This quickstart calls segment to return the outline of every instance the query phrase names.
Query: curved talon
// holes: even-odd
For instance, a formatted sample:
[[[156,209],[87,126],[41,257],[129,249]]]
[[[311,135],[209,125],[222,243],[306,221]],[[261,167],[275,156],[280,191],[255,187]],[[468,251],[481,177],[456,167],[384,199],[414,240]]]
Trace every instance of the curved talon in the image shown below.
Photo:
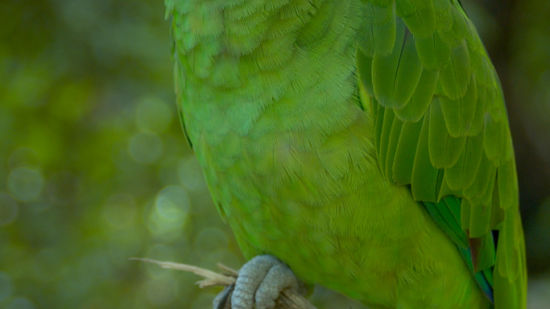
[[[234,289],[234,284],[223,288],[225,289],[221,292],[214,298],[213,303],[213,309],[224,309],[231,308],[230,303],[231,296]]]
[[[256,292],[255,299],[256,306],[260,308],[275,308],[275,302],[278,298],[282,290],[289,289],[298,290],[298,282],[292,271],[284,264],[274,264],[269,270],[264,279],[260,284]]]
[[[214,309],[223,309],[227,303],[229,298],[231,299],[231,309],[269,309],[274,308],[277,299],[282,290],[289,289],[297,290],[299,285],[298,281],[292,271],[283,263],[274,257],[269,255],[263,255],[255,257],[248,262],[239,270],[239,274],[234,287],[227,288],[218,295],[214,301]]]

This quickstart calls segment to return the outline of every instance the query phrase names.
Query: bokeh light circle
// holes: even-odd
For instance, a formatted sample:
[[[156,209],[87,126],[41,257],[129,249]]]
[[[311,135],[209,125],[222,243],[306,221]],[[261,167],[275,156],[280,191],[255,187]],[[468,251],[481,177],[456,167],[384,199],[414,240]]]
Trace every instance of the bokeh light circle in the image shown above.
[[[166,130],[172,121],[172,112],[169,106],[163,101],[154,97],[144,97],[137,106],[136,111],[136,123],[140,130],[147,132],[160,133]]]
[[[7,305],[6,309],[33,309],[35,308],[35,304],[34,306],[33,302],[26,298],[18,297],[11,300],[11,302]]]
[[[181,237],[181,233],[188,218],[190,205],[190,199],[185,189],[181,186],[174,185],[170,185],[160,190],[155,199],[149,218],[148,226],[153,235],[160,237],[165,241],[175,240]]]
[[[140,163],[153,163],[162,155],[163,151],[163,145],[162,141],[156,134],[148,133],[138,133],[130,138],[128,148],[130,154],[132,158],[136,161]]]
[[[2,272],[0,272],[0,301],[7,299],[11,296],[13,289],[11,279],[8,275]]]
[[[42,191],[44,184],[44,179],[40,170],[35,168],[25,167],[19,167],[12,170],[8,176],[8,188],[10,192],[17,199],[21,201],[27,202],[35,200],[39,197]]]

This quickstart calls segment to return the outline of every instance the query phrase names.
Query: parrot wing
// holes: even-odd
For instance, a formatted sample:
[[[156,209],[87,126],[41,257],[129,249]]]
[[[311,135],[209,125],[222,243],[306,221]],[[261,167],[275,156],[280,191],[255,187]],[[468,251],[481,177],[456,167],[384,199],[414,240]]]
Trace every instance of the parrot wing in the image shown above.
[[[361,104],[374,124],[379,167],[383,175],[393,183],[410,187],[413,198],[424,205],[431,216],[457,246],[480,286],[494,301],[496,308],[524,308],[526,300],[526,274],[523,233],[518,208],[518,190],[513,148],[501,86],[494,68],[474,27],[456,0],[364,0],[367,17],[361,30],[357,58]]]

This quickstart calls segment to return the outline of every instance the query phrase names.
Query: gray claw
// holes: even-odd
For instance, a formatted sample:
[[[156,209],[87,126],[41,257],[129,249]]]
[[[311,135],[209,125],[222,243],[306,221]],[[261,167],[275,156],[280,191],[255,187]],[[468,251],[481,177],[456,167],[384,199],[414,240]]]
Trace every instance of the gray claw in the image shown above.
[[[231,308],[230,303],[231,296],[234,289],[234,285],[230,285],[232,286],[227,286],[224,290],[217,295],[213,301],[213,309],[227,309]]]
[[[273,256],[266,255],[257,256],[248,262],[240,269],[239,274],[231,295],[231,309],[271,309],[275,307],[275,303],[281,292],[286,289],[298,290],[298,281],[291,270],[284,264]],[[217,296],[214,302],[214,308],[219,309],[223,308],[231,291],[224,291]]]
[[[255,299],[256,307],[259,308],[275,308],[275,302],[278,298],[282,290],[287,289],[298,289],[298,282],[292,271],[285,265],[277,261],[279,263],[273,265],[269,270],[264,279],[260,284],[256,291]]]

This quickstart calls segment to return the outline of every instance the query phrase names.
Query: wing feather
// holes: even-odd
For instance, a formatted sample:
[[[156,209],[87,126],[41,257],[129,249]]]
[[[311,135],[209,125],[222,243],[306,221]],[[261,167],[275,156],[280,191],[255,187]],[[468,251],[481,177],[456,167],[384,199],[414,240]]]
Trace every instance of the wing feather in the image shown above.
[[[391,181],[397,184],[410,186],[413,198],[423,204],[434,220],[455,243],[482,289],[488,293],[494,288],[494,301],[496,308],[526,308],[526,272],[523,233],[519,214],[517,178],[510,132],[500,82],[474,27],[456,0],[364,0],[368,20],[359,42],[358,63],[362,103],[366,112],[370,113],[374,123],[380,170]],[[492,237],[495,232],[499,235],[496,246]]]

